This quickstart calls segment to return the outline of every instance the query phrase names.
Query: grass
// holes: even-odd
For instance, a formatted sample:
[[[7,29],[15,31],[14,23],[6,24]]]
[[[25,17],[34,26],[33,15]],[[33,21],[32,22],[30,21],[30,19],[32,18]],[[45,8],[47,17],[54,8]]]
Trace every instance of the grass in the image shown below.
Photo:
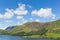
[[[55,39],[60,38],[60,34],[52,33],[47,33],[46,36],[35,35],[29,36],[22,36],[25,38],[51,38]]]
[[[60,34],[52,33],[47,33],[47,36],[45,37],[50,38],[60,38]]]
[[[22,36],[25,38],[41,38],[41,36],[39,35],[34,35],[30,36]]]

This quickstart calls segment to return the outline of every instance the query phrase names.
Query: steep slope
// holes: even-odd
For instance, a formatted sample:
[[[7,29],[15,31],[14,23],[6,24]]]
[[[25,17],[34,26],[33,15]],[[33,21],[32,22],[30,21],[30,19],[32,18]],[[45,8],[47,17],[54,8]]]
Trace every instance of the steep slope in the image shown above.
[[[30,34],[30,33],[32,34],[33,32],[34,34],[40,34],[40,33],[44,33],[47,32],[47,33],[60,33],[59,29],[60,30],[60,20],[54,21],[53,22],[45,22],[44,24],[43,22],[28,22],[22,25],[18,25],[10,30],[9,27],[6,29],[8,34],[9,33],[9,34],[19,34],[20,35],[20,34],[22,35],[27,33],[27,34]],[[48,31],[45,31],[46,28]],[[43,31],[41,31],[42,29]],[[7,29],[8,29],[8,30]]]
[[[29,22],[22,25],[25,25],[25,27],[30,28],[32,30],[36,30],[48,27],[49,24],[48,23],[44,23],[36,22]]]
[[[21,35],[28,34],[29,36],[29,32],[41,30],[43,28],[45,28],[49,25],[46,23],[34,22],[28,22],[22,25],[20,25],[12,26],[5,29],[7,30],[3,31],[3,34],[16,35]]]
[[[49,25],[48,30],[51,32],[55,31],[53,30],[57,31],[55,30],[60,30],[60,20],[56,20],[58,21],[50,22]]]
[[[11,30],[15,28],[17,26],[10,26],[5,29],[7,30]]]
[[[41,30],[40,29],[48,27],[49,24],[48,23],[44,23],[36,22],[28,22],[22,25],[17,25],[16,27],[12,27],[13,29],[10,30],[11,26],[10,28],[9,26],[6,30],[8,29],[9,30],[11,31],[9,32],[16,33],[21,31],[28,32],[37,30]]]

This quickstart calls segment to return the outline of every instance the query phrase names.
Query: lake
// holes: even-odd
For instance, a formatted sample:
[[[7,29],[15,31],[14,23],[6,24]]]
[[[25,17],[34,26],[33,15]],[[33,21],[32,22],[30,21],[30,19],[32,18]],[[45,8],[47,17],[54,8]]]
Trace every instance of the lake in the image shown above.
[[[18,36],[14,36],[4,35],[0,35],[0,40],[52,40],[54,39],[50,39],[38,38],[25,38]]]

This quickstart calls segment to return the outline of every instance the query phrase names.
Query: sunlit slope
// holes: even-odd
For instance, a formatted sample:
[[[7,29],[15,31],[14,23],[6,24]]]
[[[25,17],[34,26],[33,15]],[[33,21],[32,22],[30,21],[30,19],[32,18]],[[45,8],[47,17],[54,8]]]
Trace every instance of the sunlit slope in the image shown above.
[[[12,34],[20,34],[21,32],[24,33],[35,32],[43,29],[44,28],[48,30],[47,33],[60,33],[60,20],[56,20],[58,21],[48,22],[29,22],[25,23],[22,25],[18,25],[16,26],[12,29],[7,30],[6,28],[6,31],[7,33]]]

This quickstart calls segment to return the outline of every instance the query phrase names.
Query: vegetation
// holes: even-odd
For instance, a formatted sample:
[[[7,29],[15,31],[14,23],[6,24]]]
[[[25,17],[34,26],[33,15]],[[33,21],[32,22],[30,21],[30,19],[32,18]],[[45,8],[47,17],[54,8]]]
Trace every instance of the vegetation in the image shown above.
[[[40,22],[28,22],[22,25],[18,25],[14,27],[14,26],[6,28],[6,30],[0,30],[0,34],[6,34],[11,35],[22,36],[26,37],[37,38],[35,37],[39,38],[43,37],[48,38],[60,38],[60,20],[56,20],[58,21],[48,22],[44,23]]]

